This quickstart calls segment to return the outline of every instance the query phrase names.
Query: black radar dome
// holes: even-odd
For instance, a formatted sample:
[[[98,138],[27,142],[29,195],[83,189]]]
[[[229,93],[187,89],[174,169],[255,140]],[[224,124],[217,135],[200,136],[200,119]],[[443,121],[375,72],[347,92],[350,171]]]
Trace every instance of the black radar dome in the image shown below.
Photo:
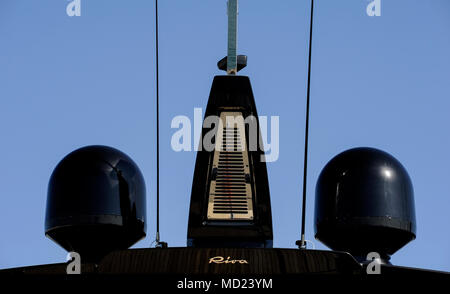
[[[54,241],[68,251],[74,251],[80,254],[82,261],[98,261],[111,251],[128,248],[144,237],[146,233],[146,190],[143,177],[139,169],[132,159],[122,152],[114,148],[103,146],[89,146],[77,150],[69,154],[57,165],[50,178],[48,189],[45,225],[45,234]]]
[[[320,175],[316,187],[315,218],[315,238],[334,250],[351,252],[354,256],[364,259],[369,252],[378,252],[386,261],[394,253],[416,237],[416,225],[413,187],[409,175],[400,162],[388,153],[372,148],[355,148],[344,152],[336,156],[325,166]]]

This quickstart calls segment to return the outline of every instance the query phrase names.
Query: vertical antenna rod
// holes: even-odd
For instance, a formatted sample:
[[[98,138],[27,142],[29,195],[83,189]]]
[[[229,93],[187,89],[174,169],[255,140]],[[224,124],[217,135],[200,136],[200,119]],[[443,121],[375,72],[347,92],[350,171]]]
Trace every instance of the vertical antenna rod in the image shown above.
[[[157,211],[156,234],[156,246],[158,246],[160,241],[159,222],[159,41],[158,30],[159,32],[158,23],[158,0],[155,0],[155,17],[156,21],[155,24],[156,38],[155,42],[156,46],[156,100],[156,122],[157,146],[156,150],[157,174]]]
[[[156,240],[155,238],[156,247],[167,247],[167,243],[163,242],[160,242],[159,217],[160,219],[159,212],[159,182],[160,184],[159,175],[159,132],[159,37],[158,30],[159,32],[158,23],[158,0],[155,0],[155,29],[156,33],[155,34],[156,38],[155,42],[156,46],[156,102],[156,139],[157,143],[156,150],[156,162],[157,186],[156,190],[157,197],[156,212],[157,216],[156,225]]]
[[[237,32],[238,10],[238,0],[228,0],[228,5],[227,9],[228,15],[228,42],[227,65],[227,74],[231,75],[235,75],[237,72]]]
[[[312,41],[313,31],[313,20],[314,4],[314,0],[311,0],[310,30],[309,49],[308,71],[307,90],[306,116],[305,133],[305,143],[304,160],[303,183],[302,213],[301,236],[301,240],[296,242],[300,249],[306,249],[305,230],[306,206],[307,177],[308,150],[309,132],[309,123],[310,101],[310,91],[311,69]]]

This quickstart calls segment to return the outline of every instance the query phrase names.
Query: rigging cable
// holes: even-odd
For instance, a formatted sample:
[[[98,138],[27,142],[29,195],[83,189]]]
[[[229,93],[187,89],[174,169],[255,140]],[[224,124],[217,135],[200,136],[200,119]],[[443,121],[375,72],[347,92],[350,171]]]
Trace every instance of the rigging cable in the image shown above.
[[[307,177],[308,150],[309,132],[309,122],[310,102],[310,98],[311,64],[312,48],[313,26],[314,2],[314,0],[311,0],[310,30],[309,47],[308,71],[307,90],[306,113],[305,136],[304,162],[303,179],[302,217],[301,232],[301,240],[296,242],[300,249],[306,249],[305,230],[306,205]]]

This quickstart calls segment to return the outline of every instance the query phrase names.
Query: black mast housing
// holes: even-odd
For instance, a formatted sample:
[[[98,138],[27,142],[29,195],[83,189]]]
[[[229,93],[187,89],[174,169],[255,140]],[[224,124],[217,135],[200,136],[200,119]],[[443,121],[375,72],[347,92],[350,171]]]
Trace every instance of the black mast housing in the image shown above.
[[[205,115],[205,117],[214,116],[220,117],[221,113],[231,112],[236,113],[241,113],[244,119],[250,116],[255,117],[257,124],[257,148],[247,148],[249,170],[249,174],[245,176],[245,182],[251,186],[251,197],[253,208],[253,213],[251,219],[245,220],[225,220],[211,220],[208,215],[208,207],[212,193],[211,185],[214,180],[218,180],[217,169],[213,169],[215,150],[210,151],[203,149],[198,150],[192,189],[187,241],[189,247],[250,247],[268,248],[272,247],[273,240],[272,223],[269,188],[267,175],[266,164],[262,159],[264,152],[260,147],[259,143],[261,139],[259,128],[259,122],[249,77],[229,75],[227,76],[216,76],[213,82]],[[245,124],[245,137],[246,145],[250,147],[249,136],[249,126]],[[202,142],[208,132],[215,128],[202,128]],[[227,205],[225,200],[217,205]],[[215,134],[216,140],[219,130]]]

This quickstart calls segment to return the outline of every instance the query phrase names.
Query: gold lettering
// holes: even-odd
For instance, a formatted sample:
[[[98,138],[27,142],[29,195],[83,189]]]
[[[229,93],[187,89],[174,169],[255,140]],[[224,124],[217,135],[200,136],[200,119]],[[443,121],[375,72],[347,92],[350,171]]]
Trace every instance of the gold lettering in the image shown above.
[[[248,264],[248,261],[243,259],[241,260],[235,259],[237,260],[232,260],[230,256],[228,256],[225,260],[225,258],[221,256],[217,256],[209,259],[209,264],[213,263],[216,264],[237,264],[235,263],[242,264]]]

